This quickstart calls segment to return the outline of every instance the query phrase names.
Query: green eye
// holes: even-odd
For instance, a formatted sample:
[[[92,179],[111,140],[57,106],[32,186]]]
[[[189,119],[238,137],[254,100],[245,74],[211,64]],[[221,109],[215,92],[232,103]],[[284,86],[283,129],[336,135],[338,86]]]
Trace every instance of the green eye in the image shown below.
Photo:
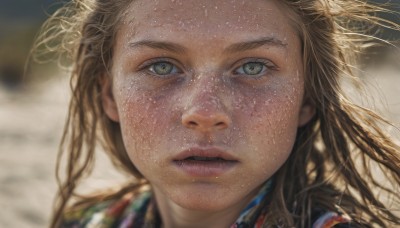
[[[151,65],[149,70],[156,74],[161,75],[167,75],[172,73],[172,74],[177,72],[177,68],[172,64],[168,62],[158,62]]]
[[[257,75],[261,73],[264,69],[264,64],[259,62],[248,62],[250,63],[245,63],[239,70],[243,71],[244,74],[251,75]]]

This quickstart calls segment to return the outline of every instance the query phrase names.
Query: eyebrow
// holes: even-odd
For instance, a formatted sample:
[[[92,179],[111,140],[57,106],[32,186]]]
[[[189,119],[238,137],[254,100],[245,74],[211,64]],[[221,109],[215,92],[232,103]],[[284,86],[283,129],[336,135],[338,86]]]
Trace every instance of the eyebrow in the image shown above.
[[[231,45],[227,48],[226,48],[225,52],[231,53],[235,52],[239,52],[249,50],[255,49],[264,46],[271,46],[286,49],[287,45],[288,44],[274,37],[264,37],[259,39],[255,40],[248,41],[236,43]]]
[[[147,47],[155,49],[159,49],[169,51],[178,53],[182,53],[186,51],[187,50],[185,47],[175,43],[169,42],[164,42],[149,40],[141,40],[141,41],[130,43],[129,44],[130,47],[134,48],[143,47]]]
[[[244,51],[258,48],[264,46],[272,46],[286,49],[287,44],[280,40],[276,38],[272,37],[264,37],[259,39],[248,41],[241,42],[233,44],[227,47],[224,51],[225,52],[231,53]],[[171,42],[160,41],[150,40],[143,40],[135,42],[129,43],[129,47],[134,48],[147,47],[155,49],[159,49],[173,52],[178,53],[182,53],[187,51],[187,48],[181,45]]]

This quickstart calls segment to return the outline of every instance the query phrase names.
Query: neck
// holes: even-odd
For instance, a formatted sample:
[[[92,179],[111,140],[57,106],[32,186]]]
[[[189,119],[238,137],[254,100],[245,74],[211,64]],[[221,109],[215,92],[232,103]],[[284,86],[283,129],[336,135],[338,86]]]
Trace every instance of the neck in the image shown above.
[[[216,211],[206,211],[192,210],[184,208],[167,199],[162,192],[161,192],[156,188],[154,188],[154,192],[157,204],[158,209],[162,220],[163,228],[172,228],[191,227],[195,228],[200,227],[207,227],[212,228],[229,227],[233,224],[239,216],[241,212],[246,206],[253,196],[254,195],[249,195],[248,199],[241,202],[233,206],[222,210]]]

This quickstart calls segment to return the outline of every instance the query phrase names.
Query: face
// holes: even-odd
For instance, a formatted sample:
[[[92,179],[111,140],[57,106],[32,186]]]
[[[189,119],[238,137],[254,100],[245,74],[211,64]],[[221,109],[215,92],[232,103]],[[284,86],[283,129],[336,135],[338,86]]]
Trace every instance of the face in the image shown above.
[[[287,12],[273,1],[269,0],[237,1],[189,0],[182,1],[160,0],[138,0],[133,3],[127,11],[116,38],[110,79],[103,84],[103,104],[107,114],[111,119],[120,123],[125,147],[132,162],[152,185],[156,193],[185,208],[201,210],[219,210],[236,205],[254,195],[258,188],[280,168],[291,152],[298,127],[305,124],[312,116],[312,108],[303,104],[304,82],[299,38],[287,17]]]

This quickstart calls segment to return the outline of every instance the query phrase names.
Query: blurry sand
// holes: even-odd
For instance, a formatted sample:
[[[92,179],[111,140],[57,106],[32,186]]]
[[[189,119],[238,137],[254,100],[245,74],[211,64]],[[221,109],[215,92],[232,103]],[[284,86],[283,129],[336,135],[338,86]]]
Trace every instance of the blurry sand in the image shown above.
[[[23,93],[12,93],[0,85],[0,206],[3,210],[0,214],[0,228],[25,228],[47,227],[52,205],[52,201],[56,191],[56,186],[54,170],[58,146],[66,115],[69,96],[68,81],[66,77],[53,79],[34,86]],[[94,180],[86,185],[105,186],[109,183],[114,183],[120,178],[116,172],[110,171],[111,166],[104,155],[99,160],[102,169],[94,174]]]
[[[54,175],[55,160],[57,151],[57,147],[61,134],[66,112],[69,93],[67,79],[59,77],[42,83],[21,94],[10,93],[0,85],[0,206],[3,210],[0,214],[0,227],[33,228],[47,226],[50,213],[52,200],[56,191],[56,187]],[[400,61],[396,60],[396,64],[389,65],[371,66],[367,71],[371,74],[364,78],[376,89],[366,90],[374,95],[379,94],[387,98],[376,99],[377,106],[384,112],[386,117],[396,122],[400,126]],[[92,185],[107,185],[109,180],[115,180],[118,174],[110,170],[110,164],[102,157],[99,161],[102,168],[96,175],[96,180]],[[399,132],[393,131],[393,135],[400,139]],[[387,99],[386,103],[381,100]]]
[[[16,94],[1,88],[0,93],[0,182],[0,205],[3,209],[0,215],[0,227],[44,227],[47,221],[48,213],[50,211],[52,198],[56,189],[53,174],[57,144],[64,120],[68,93],[60,81],[54,80],[46,82],[39,88],[35,88],[23,94]]]

